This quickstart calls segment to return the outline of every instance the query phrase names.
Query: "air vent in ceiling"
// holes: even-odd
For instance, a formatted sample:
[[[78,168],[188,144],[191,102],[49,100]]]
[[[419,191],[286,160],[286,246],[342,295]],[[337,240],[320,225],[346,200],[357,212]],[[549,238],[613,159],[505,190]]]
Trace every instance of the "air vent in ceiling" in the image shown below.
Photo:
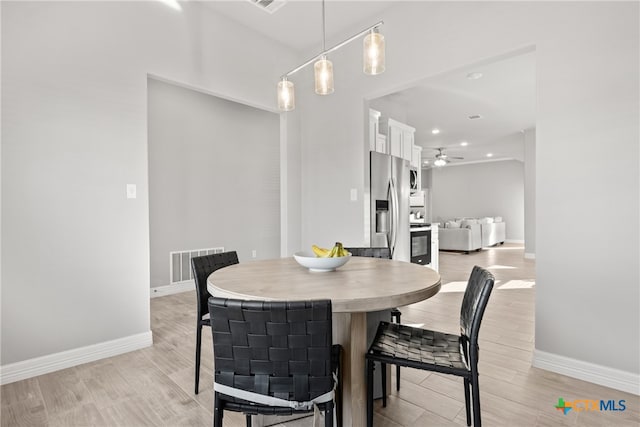
[[[477,114],[475,115],[471,115],[467,117],[471,120],[474,120],[484,118],[481,115]]]
[[[248,0],[262,10],[263,10],[272,14],[275,12],[287,3],[287,0]]]

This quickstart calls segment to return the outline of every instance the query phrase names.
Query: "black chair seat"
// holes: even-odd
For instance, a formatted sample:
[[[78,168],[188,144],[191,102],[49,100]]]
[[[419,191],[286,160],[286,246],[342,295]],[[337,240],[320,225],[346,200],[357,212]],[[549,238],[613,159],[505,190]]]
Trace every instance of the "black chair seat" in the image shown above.
[[[385,356],[389,358],[389,363],[421,369],[430,368],[430,370],[459,374],[464,376],[469,371],[464,361],[461,351],[460,336],[398,324],[385,322],[381,322],[375,339],[370,350],[379,356],[379,360],[383,360]]]
[[[385,389],[386,365],[391,364],[463,377],[464,381],[465,404],[467,423],[470,427],[472,421],[471,406],[471,394],[473,398],[473,424],[477,427],[481,426],[478,365],[478,335],[482,318],[495,281],[493,275],[482,267],[475,266],[470,276],[463,298],[460,316],[461,335],[456,335],[381,321],[375,337],[366,355],[367,375],[367,425],[371,427],[373,423],[373,380],[374,362],[380,362],[384,390]],[[386,406],[386,394],[383,392],[383,407]]]

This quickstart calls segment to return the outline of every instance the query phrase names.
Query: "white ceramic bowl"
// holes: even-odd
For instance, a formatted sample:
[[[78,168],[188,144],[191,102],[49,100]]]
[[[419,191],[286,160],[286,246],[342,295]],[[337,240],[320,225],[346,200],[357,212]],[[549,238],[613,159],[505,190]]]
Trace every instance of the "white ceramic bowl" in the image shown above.
[[[351,258],[351,253],[347,256],[327,258],[316,257],[312,252],[298,252],[293,255],[295,260],[301,265],[313,272],[326,272],[333,271],[337,268],[342,266],[348,262]]]

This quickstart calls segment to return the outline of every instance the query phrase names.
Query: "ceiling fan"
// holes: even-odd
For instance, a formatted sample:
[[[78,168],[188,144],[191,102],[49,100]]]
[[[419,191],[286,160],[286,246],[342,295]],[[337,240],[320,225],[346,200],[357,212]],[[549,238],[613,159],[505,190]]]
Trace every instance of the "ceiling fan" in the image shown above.
[[[433,149],[438,151],[439,152],[435,155],[435,159],[433,163],[433,164],[438,167],[444,166],[449,163],[453,159],[457,160],[461,160],[465,158],[457,156],[450,156],[442,151],[446,149],[443,147],[439,147],[441,148],[433,148]]]

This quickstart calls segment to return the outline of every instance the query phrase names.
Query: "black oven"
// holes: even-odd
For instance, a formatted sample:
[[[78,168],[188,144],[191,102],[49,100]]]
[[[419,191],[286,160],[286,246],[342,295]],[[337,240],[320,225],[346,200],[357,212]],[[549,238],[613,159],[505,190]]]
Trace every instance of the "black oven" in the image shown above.
[[[426,265],[431,264],[431,229],[423,226],[424,227],[419,227],[411,228],[411,250],[410,261],[417,264]]]

